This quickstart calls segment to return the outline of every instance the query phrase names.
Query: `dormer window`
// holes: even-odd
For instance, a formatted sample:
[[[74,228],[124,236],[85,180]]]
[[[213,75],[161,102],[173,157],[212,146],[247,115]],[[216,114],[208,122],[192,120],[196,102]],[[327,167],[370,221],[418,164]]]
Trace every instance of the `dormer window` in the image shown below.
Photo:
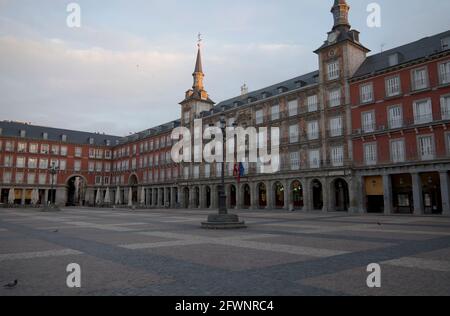
[[[394,53],[394,54],[389,55],[389,66],[391,67],[399,64],[399,55],[398,53]]]
[[[111,145],[111,141],[109,140],[104,141],[106,142],[106,146],[110,146]]]
[[[446,50],[450,49],[450,36],[445,38],[444,38],[441,40],[442,50]]]
[[[62,142],[67,142],[67,135],[63,134],[61,137]]]
[[[92,145],[94,144],[94,138],[90,137],[89,140],[89,144]]]
[[[281,93],[279,94],[286,92],[288,89],[285,87],[278,87],[278,93]]]
[[[20,136],[21,138],[25,138],[26,136],[26,131],[25,130],[21,130],[20,132]]]
[[[42,137],[44,140],[48,140],[48,133],[44,132],[42,135]]]
[[[2,128],[0,128],[0,135],[2,135]]]

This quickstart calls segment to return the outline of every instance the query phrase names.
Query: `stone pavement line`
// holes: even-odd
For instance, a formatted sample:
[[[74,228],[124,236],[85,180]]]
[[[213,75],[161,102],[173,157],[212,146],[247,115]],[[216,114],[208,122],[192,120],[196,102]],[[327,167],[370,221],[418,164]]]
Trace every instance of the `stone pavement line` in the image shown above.
[[[450,232],[427,231],[407,230],[384,229],[367,228],[364,228],[352,227],[354,228],[349,228],[349,230],[354,231],[368,232],[389,233],[410,234],[415,235],[413,234],[422,235],[443,236],[450,236]]]
[[[74,255],[79,255],[84,254],[81,252],[76,250],[70,249],[64,249],[60,250],[54,250],[35,252],[14,253],[6,254],[0,254],[0,262],[5,261],[25,259],[30,259],[50,257],[56,257]]]
[[[335,256],[350,253],[347,251],[343,251],[327,249],[288,245],[272,243],[267,243],[252,241],[246,241],[246,239],[257,239],[274,237],[274,235],[268,234],[260,234],[236,236],[231,237],[215,238],[165,232],[143,232],[138,234],[149,236],[167,238],[177,239],[181,242],[187,242],[190,244],[216,244],[220,245],[259,250],[277,252],[321,258]],[[140,249],[172,246],[170,243],[158,242],[154,243],[121,245],[121,247],[131,249]]]
[[[161,248],[167,247],[182,246],[201,244],[205,243],[201,241],[187,240],[178,240],[176,241],[155,242],[153,243],[141,243],[133,244],[119,245],[119,247],[132,250],[148,249]]]
[[[397,259],[382,262],[382,264],[408,268],[414,268],[418,269],[435,271],[442,272],[450,272],[450,262],[446,261],[426,259],[413,257],[405,257]]]

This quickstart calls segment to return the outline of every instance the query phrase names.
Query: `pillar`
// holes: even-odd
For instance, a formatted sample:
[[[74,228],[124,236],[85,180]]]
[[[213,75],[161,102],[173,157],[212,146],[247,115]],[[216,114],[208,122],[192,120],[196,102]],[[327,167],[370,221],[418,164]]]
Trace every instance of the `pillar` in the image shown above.
[[[243,209],[243,196],[244,198],[243,189],[243,185],[239,184],[237,184],[236,189],[236,209]]]
[[[289,181],[285,180],[283,184],[284,188],[284,208],[285,210],[289,210],[293,209],[293,205],[291,209],[291,190]]]
[[[424,210],[423,202],[422,185],[419,173],[414,173],[410,176],[412,176],[413,191],[414,209],[414,213],[415,215],[419,215],[423,214]]]
[[[323,207],[322,212],[326,213],[333,210],[334,208],[330,206],[330,204],[332,200],[330,197],[331,191],[330,193],[330,188],[327,178],[321,178],[320,180],[322,184],[322,191],[323,203]]]
[[[195,187],[191,187],[190,189],[189,187],[189,207],[190,209],[194,209],[195,207],[195,198],[196,192]]]
[[[217,209],[218,207],[218,192],[217,185],[212,185],[211,188],[211,208],[213,209]]]
[[[153,188],[152,191],[152,205],[153,207],[157,207],[157,202],[158,204],[157,197],[157,188]]]
[[[301,181],[303,196],[303,207],[302,211],[309,211],[312,209],[311,204],[311,194],[310,181],[305,179],[302,183]]]
[[[383,179],[384,197],[384,214],[387,215],[392,214],[393,203],[392,198],[392,184],[390,175],[385,174],[387,175],[383,175]]]
[[[442,172],[440,172],[440,183],[441,189],[442,205],[443,215],[450,215],[450,203],[449,196],[450,198],[449,191],[449,178],[447,170]]]
[[[176,207],[176,202],[177,196],[176,198],[177,192],[176,188],[172,187],[169,189],[171,190],[170,203],[170,207],[171,209],[175,209]]]
[[[266,209],[271,210],[275,209],[274,208],[274,189],[271,181],[267,181],[265,182],[266,188],[266,193],[267,205]]]
[[[255,210],[259,209],[259,204],[258,206],[259,200],[259,196],[258,192],[257,183],[250,183],[251,201],[250,211],[251,210]]]

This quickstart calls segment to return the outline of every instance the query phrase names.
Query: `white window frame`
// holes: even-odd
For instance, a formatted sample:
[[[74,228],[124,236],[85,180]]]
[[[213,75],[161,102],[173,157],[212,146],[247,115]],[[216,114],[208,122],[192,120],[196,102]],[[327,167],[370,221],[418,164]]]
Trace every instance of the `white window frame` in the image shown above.
[[[428,69],[425,65],[425,67],[416,68],[412,70],[411,71],[411,82],[412,90],[414,91],[427,89],[429,86],[429,78]],[[417,74],[421,72],[422,71],[424,76],[419,79],[417,78]],[[421,83],[421,85],[418,84]]]
[[[342,105],[342,92],[341,88],[336,88],[328,91],[328,93],[329,107],[332,108],[337,107]]]
[[[308,111],[309,113],[318,111],[318,96],[316,93],[315,95],[311,95],[307,97],[307,103]]]
[[[439,80],[440,84],[443,85],[450,84],[450,60],[448,60],[438,64]]]
[[[442,120],[450,120],[450,94],[446,95],[442,95],[440,98],[441,112],[441,116]]]
[[[327,76],[329,81],[338,79],[340,76],[340,65],[339,60],[334,60],[336,61],[329,62],[327,65]]]
[[[342,146],[334,146],[330,148],[330,153],[331,163],[333,167],[342,167],[344,164],[344,146],[340,145]]]
[[[317,169],[320,168],[321,164],[320,149],[312,149],[308,151],[308,154],[309,168],[313,169]]]
[[[378,160],[378,149],[377,144],[376,142],[372,142],[370,143],[366,143],[363,145],[364,161],[365,165],[369,166],[376,165]],[[371,152],[369,154],[368,148],[371,148]]]
[[[338,137],[343,135],[343,118],[342,116],[338,116],[338,117],[331,118],[329,122],[330,134],[331,137]]]
[[[390,157],[392,162],[395,163],[402,163],[406,161],[406,153],[405,140],[404,138],[400,138],[398,139],[394,139],[390,141]],[[399,147],[398,144],[402,144]]]
[[[280,105],[278,104],[276,104],[271,107],[271,120],[274,121],[279,120],[280,118]]]
[[[297,143],[299,140],[299,126],[298,124],[294,124],[289,126],[289,142],[292,143]]]
[[[257,125],[265,123],[264,122],[264,113],[263,109],[260,109],[255,112],[255,120]]]
[[[421,135],[417,136],[417,144],[418,154],[421,160],[423,161],[434,160],[435,158],[435,142],[434,135],[430,134],[426,134],[428,135]],[[423,143],[422,139],[426,139],[424,138],[430,139],[430,146],[431,147],[426,150],[421,146],[425,143]]]
[[[366,83],[361,85],[360,88],[360,101],[362,104],[374,102],[374,95],[373,84],[371,81],[370,83]]]
[[[290,117],[297,116],[298,114],[298,100],[296,99],[288,102],[288,112]]]
[[[396,75],[394,76],[386,77],[385,82],[386,96],[388,97],[392,97],[399,96],[401,93],[401,80],[400,75]]]
[[[416,100],[413,102],[413,106],[414,120],[415,124],[422,124],[431,123],[433,120],[432,104],[431,97],[427,99]],[[419,113],[420,111],[419,105],[426,103],[427,108],[429,108],[429,113]]]
[[[307,132],[308,140],[315,140],[319,139],[319,133],[320,135],[319,129],[320,131],[319,121],[315,120],[317,121],[311,121],[307,123]],[[316,126],[315,130],[311,127]]]
[[[370,133],[375,132],[376,126],[376,121],[375,110],[369,110],[371,111],[366,111],[361,113],[361,117],[362,129],[364,133]],[[370,116],[371,118],[371,122],[368,122],[370,121],[365,119],[365,118]]]
[[[403,126],[403,109],[402,105],[394,105],[389,107],[388,106],[387,112],[388,110],[388,124],[390,129],[395,129],[404,127]],[[395,109],[398,109],[400,114],[399,118],[393,118],[392,113],[393,115]]]
[[[299,170],[300,168],[300,153],[297,151],[293,152],[290,152],[290,166],[292,171]]]

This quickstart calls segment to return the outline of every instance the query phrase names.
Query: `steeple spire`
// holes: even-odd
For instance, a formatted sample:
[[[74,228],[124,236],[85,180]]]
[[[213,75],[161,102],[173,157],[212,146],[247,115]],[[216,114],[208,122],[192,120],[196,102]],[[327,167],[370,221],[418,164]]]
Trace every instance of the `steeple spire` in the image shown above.
[[[193,75],[194,79],[193,87],[194,91],[200,91],[204,90],[203,81],[204,75],[202,66],[201,47],[202,38],[201,40],[201,34],[199,34],[198,37],[198,49],[195,67]]]
[[[331,11],[333,14],[334,22],[333,31],[337,29],[342,30],[348,31],[351,27],[348,19],[348,15],[350,8],[350,7],[345,0],[335,0],[332,8]]]

